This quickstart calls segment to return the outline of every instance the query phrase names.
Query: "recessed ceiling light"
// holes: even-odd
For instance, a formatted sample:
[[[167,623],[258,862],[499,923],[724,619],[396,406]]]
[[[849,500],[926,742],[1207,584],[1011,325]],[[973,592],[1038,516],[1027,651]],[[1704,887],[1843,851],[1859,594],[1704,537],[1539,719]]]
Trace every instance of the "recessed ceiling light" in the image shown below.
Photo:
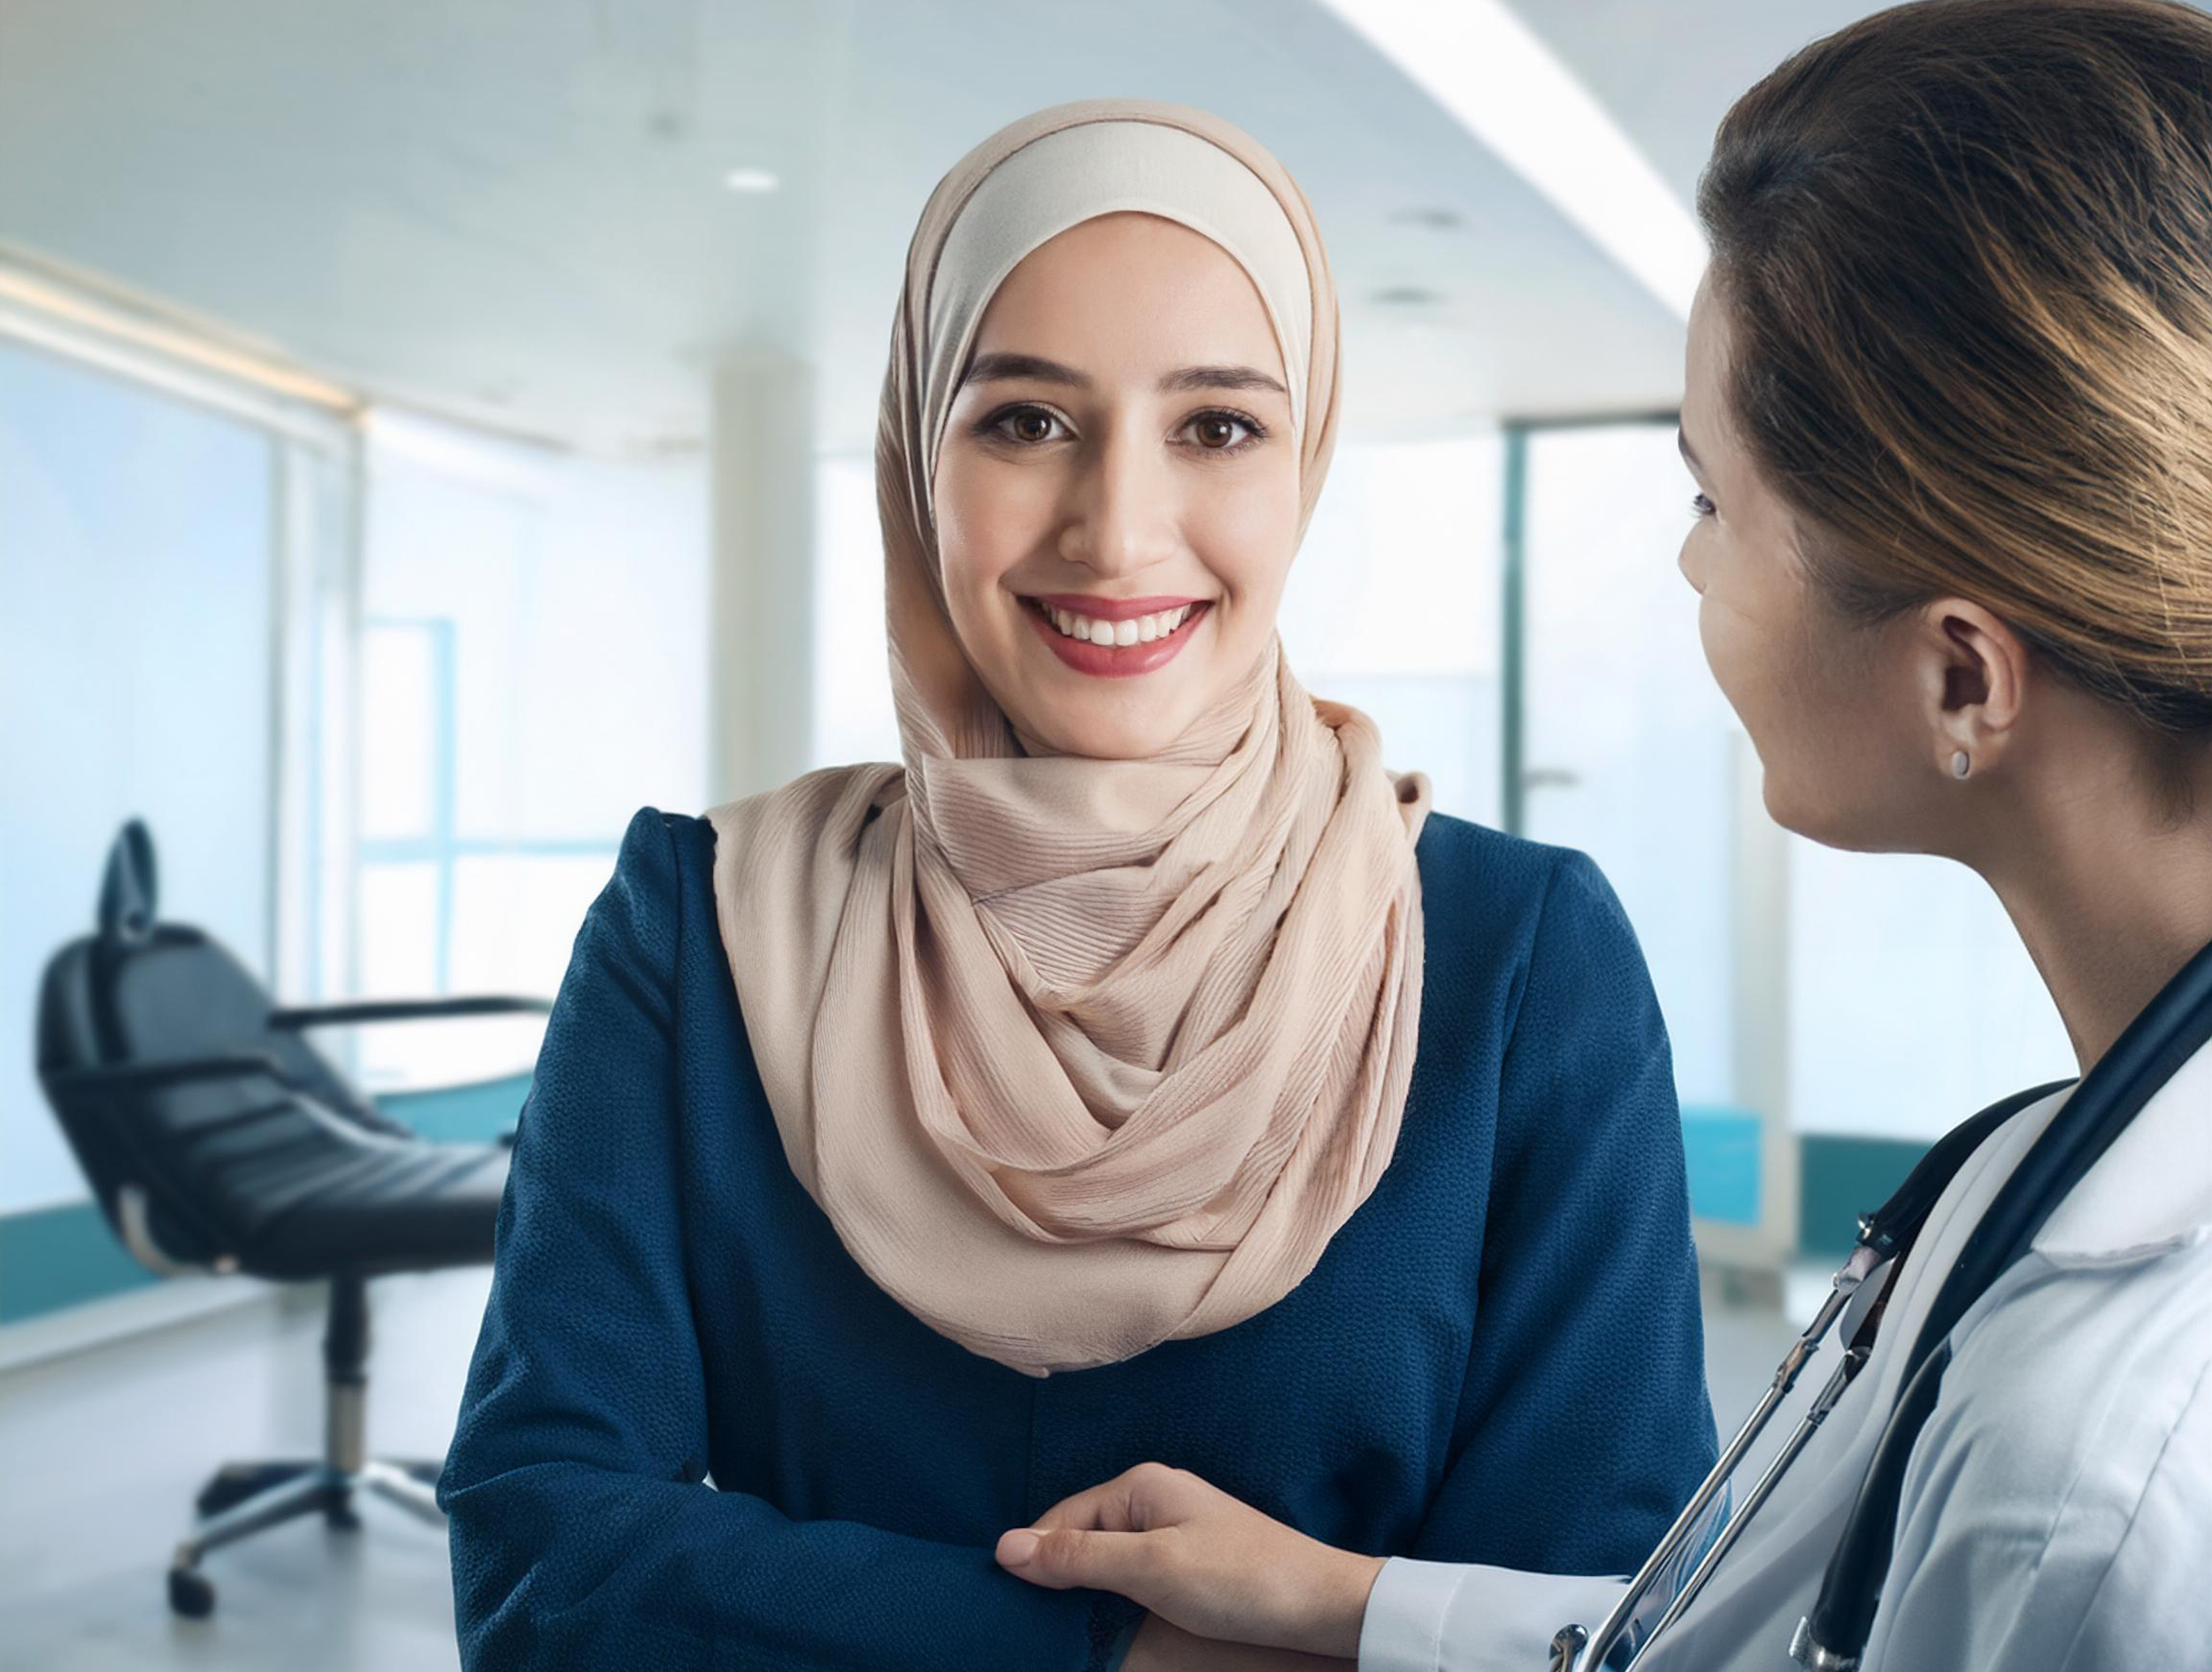
[[[756,167],[736,167],[726,173],[724,183],[726,188],[733,192],[756,193],[772,192],[779,188],[778,176],[765,169]]]

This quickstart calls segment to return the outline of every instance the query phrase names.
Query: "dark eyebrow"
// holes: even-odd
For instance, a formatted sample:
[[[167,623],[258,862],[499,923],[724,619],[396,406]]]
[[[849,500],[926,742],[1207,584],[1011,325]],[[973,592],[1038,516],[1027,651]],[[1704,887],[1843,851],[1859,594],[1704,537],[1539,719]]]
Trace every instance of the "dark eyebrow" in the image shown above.
[[[1162,393],[1221,390],[1265,390],[1287,397],[1287,392],[1279,380],[1249,367],[1218,365],[1186,368],[1162,377],[1158,386]]]
[[[1678,427],[1676,438],[1679,450],[1686,461],[1702,476],[1703,472],[1700,462],[1687,441],[1686,431]]]
[[[1041,356],[1020,353],[1000,352],[976,356],[961,380],[963,385],[969,382],[1021,380],[1051,383],[1081,388],[1091,387],[1091,379],[1072,368]]]

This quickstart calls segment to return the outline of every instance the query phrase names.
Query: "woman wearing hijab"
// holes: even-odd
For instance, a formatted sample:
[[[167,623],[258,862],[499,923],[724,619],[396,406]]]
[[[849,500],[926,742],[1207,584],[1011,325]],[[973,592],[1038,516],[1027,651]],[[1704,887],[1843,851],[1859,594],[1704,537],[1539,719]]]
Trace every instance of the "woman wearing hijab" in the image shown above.
[[[1589,862],[1431,813],[1425,778],[1387,773],[1371,723],[1298,687],[1275,639],[1275,607],[1335,440],[1338,310],[1305,200],[1274,160],[1227,124],[1181,107],[1101,101],[1046,110],[988,139],[938,187],[913,241],[884,395],[877,464],[902,763],[830,769],[695,819],[641,811],[577,939],[519,1128],[489,1300],[439,1497],[450,1516],[458,1629],[467,1666],[899,1668],[909,1672],[1299,1666],[1305,1657],[1203,1642],[1103,1593],[1037,1590],[994,1565],[996,1535],[1102,1475],[1162,1455],[1202,1471],[1316,1538],[1370,1552],[1604,1570],[1662,1529],[1713,1454],[1677,1119],[1662,1023],[1630,929]]]
[[[1783,824],[1833,846],[1940,854],[1973,866],[1999,895],[2047,983],[2084,1071],[2078,1084],[2026,1097],[1968,1154],[1907,1253],[1870,1274],[1837,1340],[1854,1343],[1878,1307],[1871,1350],[1789,1473],[1639,1665],[1654,1672],[2087,1672],[2212,1667],[2203,1588],[2212,1571],[2212,17],[2172,0],[1933,0],[1877,14],[1805,49],[1741,98],[1723,124],[1698,196],[1714,259],[1690,317],[1681,435],[1698,491],[1680,566],[1698,593],[1707,659],[1761,756],[1767,807]],[[1437,1564],[1325,1547],[1195,1471],[1152,1466],[1077,1495],[1001,1543],[1001,1560],[1038,1583],[1114,1587],[1197,1632],[1350,1658],[1364,1672],[1537,1672],[1570,1622],[1593,1629],[1623,1601],[1622,1581],[1551,1566]],[[2029,1213],[2014,1183],[2131,1079],[2144,1102],[2087,1170]],[[1887,1569],[1839,1597],[1825,1579],[1863,1489],[1881,1472],[1896,1492],[1869,1548]],[[1885,1439],[1922,1343],[1940,1380],[1924,1424],[1901,1452]],[[1984,1242],[2014,1256],[1987,1288],[1946,1299]],[[1675,1596],[1671,1583],[1650,1592],[1639,1630]],[[1795,1426],[1826,1369],[1782,1414]]]

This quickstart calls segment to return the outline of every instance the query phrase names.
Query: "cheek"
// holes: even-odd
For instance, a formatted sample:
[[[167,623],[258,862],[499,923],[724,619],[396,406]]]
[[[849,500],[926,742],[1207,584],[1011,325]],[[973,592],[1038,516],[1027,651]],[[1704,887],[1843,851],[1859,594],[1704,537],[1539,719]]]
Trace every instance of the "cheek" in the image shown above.
[[[1726,575],[1715,573],[1709,561],[1696,563],[1700,571],[1698,624],[1701,644],[1711,672],[1728,700],[1748,728],[1753,717],[1746,713],[1747,704],[1756,705],[1761,634],[1759,623],[1747,617]],[[1686,549],[1686,568],[1690,566]]]
[[[1255,471],[1249,478],[1190,497],[1183,520],[1184,538],[1200,563],[1224,589],[1240,630],[1260,630],[1272,625],[1296,548],[1299,506],[1295,475]]]
[[[1020,471],[993,471],[986,461],[950,452],[941,464],[933,491],[935,532],[948,601],[957,622],[999,585],[1000,579],[1032,551],[1049,526],[1048,507],[1032,503],[1036,497]]]
[[[1796,754],[1810,693],[1806,690],[1808,632],[1802,589],[1776,558],[1740,554],[1708,532],[1699,550],[1686,554],[1686,567],[1695,564],[1701,584],[1698,621],[1701,641],[1711,672],[1770,770]]]

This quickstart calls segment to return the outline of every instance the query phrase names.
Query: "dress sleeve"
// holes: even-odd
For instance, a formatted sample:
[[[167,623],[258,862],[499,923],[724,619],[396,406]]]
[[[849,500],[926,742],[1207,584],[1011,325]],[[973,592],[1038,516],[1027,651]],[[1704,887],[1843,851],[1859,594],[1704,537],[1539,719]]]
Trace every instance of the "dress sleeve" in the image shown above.
[[[1129,1607],[1094,1592],[1043,1590],[998,1570],[990,1549],[894,1534],[852,1522],[791,1520],[765,1498],[707,1486],[710,1418],[679,1226],[682,1204],[676,1173],[673,970],[682,909],[672,838],[659,814],[647,808],[629,826],[614,872],[580,930],[520,1120],[497,1225],[493,1282],[437,1498],[447,1514],[460,1659],[469,1672],[526,1668],[910,1669],[912,1672],[1076,1672],[1102,1667]]]
[[[1587,857],[1568,852],[1556,863],[1534,934],[1503,1067],[1498,1138],[1475,1335],[1452,1456],[1413,1550],[1379,1576],[1362,1645],[1362,1672],[1473,1672],[1546,1667],[1553,1634],[1571,1620],[1594,1626],[1620,1594],[1617,1578],[1638,1568],[1713,1462],[1717,1444],[1704,1374],[1701,1316],[1677,1103],[1665,1030],[1638,945],[1610,887]]]

